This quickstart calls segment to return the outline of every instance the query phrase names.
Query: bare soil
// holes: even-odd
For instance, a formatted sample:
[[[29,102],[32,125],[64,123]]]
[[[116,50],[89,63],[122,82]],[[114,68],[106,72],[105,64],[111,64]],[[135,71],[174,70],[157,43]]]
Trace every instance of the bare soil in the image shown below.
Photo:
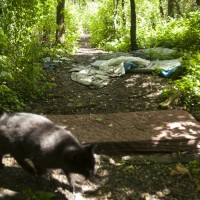
[[[92,89],[87,86],[85,86],[71,80],[69,70],[75,66],[86,66],[90,64],[100,57],[101,59],[109,53],[96,49],[81,48],[78,53],[70,58],[69,63],[64,63],[48,76],[57,86],[47,93],[47,97],[31,105],[30,111],[38,113],[49,114],[83,114],[104,113],[127,112],[150,110],[157,110],[160,102],[164,100],[160,93],[167,83],[167,79],[157,76],[159,75],[145,74],[136,74],[128,73],[123,76],[116,78],[112,78],[109,84],[105,87],[97,89]]]
[[[107,200],[105,199],[122,200],[137,200],[141,199],[150,200],[156,200],[160,199],[167,200],[200,200],[200,174],[198,156],[185,161],[178,158],[183,154],[174,154],[169,156],[175,158],[172,162],[167,157],[164,161],[159,159],[149,160],[150,155],[146,155],[142,160],[123,160],[121,155],[116,155],[112,157],[102,156],[97,156],[97,173],[91,182],[82,179],[82,177],[76,175],[75,178],[84,191],[82,194],[72,193],[67,189],[65,185],[67,181],[64,175],[58,170],[51,171],[48,175],[39,178],[31,176],[22,170],[13,159],[9,157],[4,158],[5,169],[0,169],[0,199],[26,199],[33,200],[52,199],[61,200],[67,199],[71,200],[76,199]],[[159,104],[165,100],[160,93],[167,83],[167,79],[151,74],[125,74],[124,76],[112,79],[108,86],[98,89],[93,89],[75,82],[71,80],[69,70],[73,67],[79,65],[87,66],[96,60],[100,56],[107,54],[107,52],[87,47],[87,41],[83,39],[83,46],[77,54],[71,56],[68,61],[62,64],[54,71],[49,74],[49,80],[56,83],[56,87],[47,92],[46,97],[37,102],[31,102],[28,111],[30,112],[47,115],[95,114],[100,113],[111,113],[158,110]],[[177,170],[177,165],[183,168]],[[172,108],[181,109],[177,107]]]

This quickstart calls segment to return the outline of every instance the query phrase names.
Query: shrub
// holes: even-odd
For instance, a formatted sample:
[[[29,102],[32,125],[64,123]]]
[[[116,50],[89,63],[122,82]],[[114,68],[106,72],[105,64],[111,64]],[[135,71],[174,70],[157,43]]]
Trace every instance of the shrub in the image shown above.
[[[177,18],[172,19],[171,18],[169,22],[165,21],[160,22],[162,23],[157,24],[157,27],[155,36],[151,38],[151,45],[156,46],[160,46],[172,48],[185,49],[192,50],[196,50],[200,49],[200,11],[196,11],[188,14],[188,16],[182,17],[177,19]]]
[[[181,79],[175,81],[175,87],[182,91],[183,96],[183,100],[185,104],[189,107],[192,105],[197,104],[200,102],[200,78],[199,80],[200,74],[200,52],[190,52],[184,54],[182,64],[183,70],[183,74],[181,78]]]

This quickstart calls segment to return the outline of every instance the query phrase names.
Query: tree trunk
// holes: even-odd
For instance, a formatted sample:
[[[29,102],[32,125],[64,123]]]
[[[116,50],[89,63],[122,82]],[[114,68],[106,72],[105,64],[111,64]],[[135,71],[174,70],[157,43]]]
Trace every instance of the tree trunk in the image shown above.
[[[135,0],[130,0],[131,14],[131,28],[130,32],[131,40],[131,51],[135,50],[136,49],[137,49],[136,34],[136,15],[135,4]]]
[[[164,14],[162,2],[163,2],[163,0],[159,0],[159,5],[160,13],[162,17],[163,18],[164,18]]]
[[[168,0],[168,17],[174,17],[174,0]]]
[[[118,22],[117,20],[118,16],[118,10],[119,0],[114,0],[114,12],[113,10],[114,14],[114,26],[115,32],[117,30]]]
[[[175,6],[176,4],[177,11],[179,16],[183,16],[181,12],[180,6],[179,5],[177,1],[175,0],[174,0]]]
[[[122,19],[124,27],[125,29],[126,23],[126,19],[124,7],[125,7],[125,2],[126,1],[122,0],[121,4],[122,8]]]
[[[57,17],[56,21],[57,25],[56,36],[56,43],[63,43],[65,39],[65,32],[64,17],[65,1],[66,0],[58,0],[57,11]]]
[[[196,0],[196,3],[199,7],[200,5],[200,0]]]

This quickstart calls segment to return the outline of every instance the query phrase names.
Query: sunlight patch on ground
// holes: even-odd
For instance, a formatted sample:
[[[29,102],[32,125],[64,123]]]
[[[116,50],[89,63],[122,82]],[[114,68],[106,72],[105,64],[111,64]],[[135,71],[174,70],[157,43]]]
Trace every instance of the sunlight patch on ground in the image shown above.
[[[98,49],[90,48],[80,48],[77,54],[76,52],[76,55],[89,55],[87,54],[91,55],[100,54],[107,53],[103,51]]]

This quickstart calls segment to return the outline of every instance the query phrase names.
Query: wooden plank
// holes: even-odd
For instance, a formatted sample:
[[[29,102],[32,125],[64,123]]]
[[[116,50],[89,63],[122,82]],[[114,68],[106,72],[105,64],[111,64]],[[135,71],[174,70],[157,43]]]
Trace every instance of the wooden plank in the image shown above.
[[[188,113],[181,110],[165,110],[161,111],[153,111],[137,112],[121,113],[103,114],[81,115],[56,115],[46,116],[56,123],[66,126],[82,143],[97,143],[97,153],[109,154],[141,152],[169,152],[186,151],[199,152],[200,144],[200,124]]]
[[[191,141],[183,139],[184,140],[177,140],[175,141],[171,140],[170,142],[166,140],[164,140],[156,145],[151,141],[140,141],[120,142],[97,142],[96,153],[99,154],[111,155],[120,154],[139,153],[168,153],[179,152],[196,153],[200,153],[199,147],[194,143],[199,142],[196,140],[192,140],[195,142],[191,144],[193,145],[188,145]]]

